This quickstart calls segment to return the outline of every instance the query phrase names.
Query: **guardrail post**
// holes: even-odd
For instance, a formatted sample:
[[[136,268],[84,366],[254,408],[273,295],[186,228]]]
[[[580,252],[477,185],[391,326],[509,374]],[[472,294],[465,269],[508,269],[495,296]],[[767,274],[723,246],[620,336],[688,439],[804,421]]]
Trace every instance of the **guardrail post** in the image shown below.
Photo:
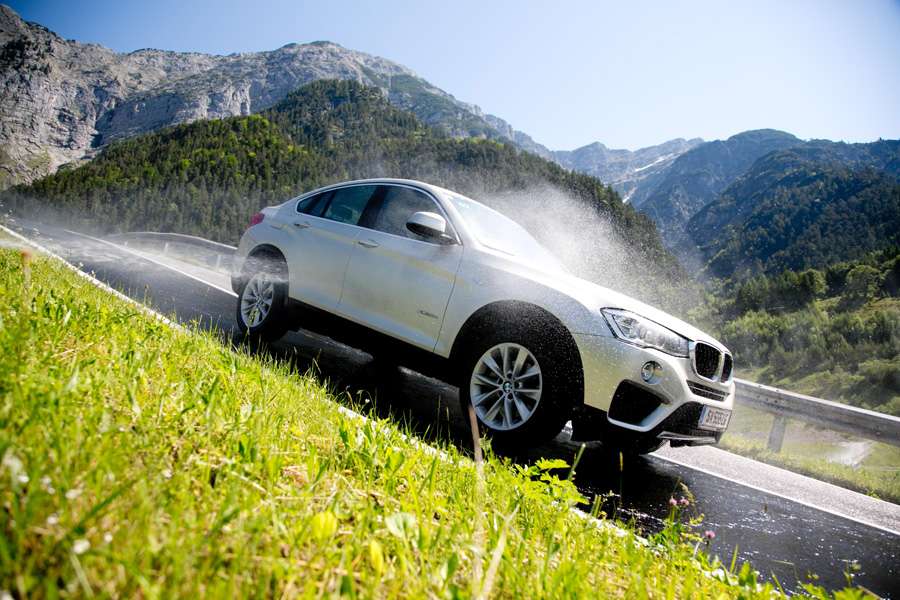
[[[221,267],[222,255],[218,253],[216,255],[215,266],[214,268],[218,271]]]
[[[785,434],[787,419],[780,415],[775,415],[773,423],[770,432],[767,446],[768,450],[777,453],[781,451]]]
[[[169,247],[169,243],[165,241],[163,249],[163,253],[164,255],[168,253]]]

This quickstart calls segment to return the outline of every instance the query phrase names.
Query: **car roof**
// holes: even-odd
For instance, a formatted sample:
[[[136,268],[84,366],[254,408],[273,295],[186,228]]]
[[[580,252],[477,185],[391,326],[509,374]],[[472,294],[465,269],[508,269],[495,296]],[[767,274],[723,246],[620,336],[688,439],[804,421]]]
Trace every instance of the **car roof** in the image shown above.
[[[350,185],[367,184],[394,184],[407,185],[424,189],[434,193],[440,193],[448,191],[436,186],[421,181],[408,179],[394,178],[371,178],[369,179],[349,180],[324,186],[313,191],[317,192]]]
[[[495,212],[501,213],[479,201],[458,192],[443,187],[418,180],[395,178],[371,178],[367,179],[350,180],[332,184],[318,188],[305,193],[300,197],[307,197],[313,194],[345,186],[365,184],[392,184],[407,185],[425,190],[440,198],[445,198],[448,196],[460,196],[464,197],[468,200]]]

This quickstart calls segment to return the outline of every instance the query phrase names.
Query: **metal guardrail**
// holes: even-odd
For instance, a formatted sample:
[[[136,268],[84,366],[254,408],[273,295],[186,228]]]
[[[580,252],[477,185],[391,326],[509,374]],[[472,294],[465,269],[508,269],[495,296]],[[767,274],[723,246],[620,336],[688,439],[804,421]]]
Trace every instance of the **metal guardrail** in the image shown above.
[[[181,243],[203,247],[210,250],[215,250],[227,255],[233,254],[237,248],[229,245],[220,243],[196,236],[174,233],[142,232],[129,232],[121,234],[115,234],[108,236],[111,239],[156,241]]]
[[[783,441],[787,419],[792,418],[819,425],[830,429],[876,441],[900,446],[900,418],[886,414],[792,392],[735,378],[737,402],[772,413],[775,417],[768,441],[768,448],[775,452],[780,451]]]
[[[109,240],[119,242],[126,247],[130,244],[148,244],[162,247],[162,254],[178,254],[176,249],[180,246],[184,246],[206,250],[207,260],[201,261],[206,265],[216,270],[220,270],[229,266],[236,247],[216,242],[199,237],[184,234],[149,232],[130,232],[107,236]],[[192,256],[186,257],[182,254],[183,259],[198,258]]]
[[[900,447],[900,418],[840,403],[804,395],[736,378],[736,402],[771,413],[775,416],[768,440],[768,448],[776,453],[781,450],[785,433],[787,420],[792,418],[863,438],[894,445]],[[163,243],[163,254],[167,253],[173,245],[186,245],[204,249],[216,255],[215,268],[223,268],[236,251],[235,247],[194,236],[172,233],[135,232],[109,236],[111,239],[121,240],[127,245],[128,241]]]

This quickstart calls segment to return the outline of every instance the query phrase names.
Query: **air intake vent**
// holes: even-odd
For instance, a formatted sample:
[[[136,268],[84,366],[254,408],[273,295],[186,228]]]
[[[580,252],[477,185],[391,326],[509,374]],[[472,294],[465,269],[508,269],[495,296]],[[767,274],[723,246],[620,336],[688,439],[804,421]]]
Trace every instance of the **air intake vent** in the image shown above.
[[[694,348],[694,369],[697,374],[708,379],[713,379],[716,375],[718,371],[720,352],[717,348],[701,342],[697,342]]]
[[[652,413],[661,403],[660,399],[654,394],[627,381],[623,381],[618,387],[614,395],[608,414],[609,419],[636,425],[640,423]]]
[[[733,365],[733,360],[731,355],[726,353],[724,357],[723,369],[721,377],[721,382],[726,382],[730,379],[732,375]]]
[[[688,380],[687,384],[691,392],[698,396],[718,401],[723,401],[727,395],[727,392],[720,391]]]

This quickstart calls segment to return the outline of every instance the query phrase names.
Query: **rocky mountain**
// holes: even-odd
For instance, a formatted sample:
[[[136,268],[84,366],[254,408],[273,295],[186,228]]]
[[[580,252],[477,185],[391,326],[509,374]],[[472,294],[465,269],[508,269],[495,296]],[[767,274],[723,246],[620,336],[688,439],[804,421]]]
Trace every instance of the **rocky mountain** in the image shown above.
[[[760,273],[776,274],[786,269],[799,270],[859,258],[870,252],[900,245],[900,140],[882,140],[871,143],[850,144],[815,140],[784,150],[771,152],[755,161],[751,168],[693,216],[686,225],[687,236],[680,249],[683,256],[693,253],[712,275],[737,279]]]
[[[698,211],[714,199],[729,185],[748,170],[757,159],[771,152],[802,144],[801,140],[788,133],[769,129],[742,132],[725,140],[717,140],[701,144],[677,157],[660,176],[658,181],[649,192],[644,191],[646,199],[632,204],[655,221],[666,244],[671,247],[677,245],[683,235],[685,223]]]
[[[566,168],[593,175],[612,186],[622,195],[624,201],[640,206],[646,197],[656,186],[678,156],[703,143],[703,139],[697,138],[689,140],[677,138],[655,146],[646,147],[635,151],[620,149],[610,149],[598,142],[570,151],[556,151],[552,153],[551,158]]]
[[[550,152],[497,117],[483,114],[477,106],[462,102],[397,63],[327,42],[290,44],[276,50],[223,56],[145,49],[121,55],[99,45],[65,40],[38,24],[23,21],[11,8],[0,4],[0,189],[54,172],[60,165],[90,157],[109,142],[176,124],[205,119],[251,114],[268,108],[305,83],[321,79],[348,79],[378,88],[395,106],[412,112],[425,123],[454,136],[508,139],[524,148],[545,156]]]

